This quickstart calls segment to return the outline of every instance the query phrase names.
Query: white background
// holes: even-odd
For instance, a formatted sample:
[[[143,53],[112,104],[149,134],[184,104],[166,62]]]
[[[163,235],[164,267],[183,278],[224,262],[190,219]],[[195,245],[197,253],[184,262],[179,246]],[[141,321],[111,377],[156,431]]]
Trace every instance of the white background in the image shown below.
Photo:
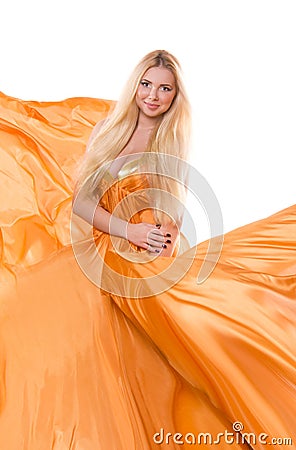
[[[1,45],[0,90],[6,94],[28,100],[60,100],[70,97],[86,96],[116,100],[132,68],[145,53],[155,49],[167,49],[177,56],[183,67],[188,92],[193,108],[194,139],[192,163],[208,181],[216,195],[222,210],[225,232],[244,224],[263,218],[295,203],[296,93],[296,4],[295,0],[178,0],[131,0],[123,1],[105,0],[39,1],[35,0],[17,1],[11,0],[1,5],[1,24],[0,33]],[[189,208],[195,214],[198,227],[198,242],[207,237],[206,220],[201,217],[202,208],[196,203]]]

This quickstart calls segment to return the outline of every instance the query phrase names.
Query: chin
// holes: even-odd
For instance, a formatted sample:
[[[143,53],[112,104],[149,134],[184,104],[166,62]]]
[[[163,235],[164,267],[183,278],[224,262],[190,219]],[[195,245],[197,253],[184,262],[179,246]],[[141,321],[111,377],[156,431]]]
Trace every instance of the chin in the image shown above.
[[[163,112],[158,110],[156,111],[147,110],[145,107],[145,110],[142,112],[148,117],[154,118],[159,116],[163,114]]]

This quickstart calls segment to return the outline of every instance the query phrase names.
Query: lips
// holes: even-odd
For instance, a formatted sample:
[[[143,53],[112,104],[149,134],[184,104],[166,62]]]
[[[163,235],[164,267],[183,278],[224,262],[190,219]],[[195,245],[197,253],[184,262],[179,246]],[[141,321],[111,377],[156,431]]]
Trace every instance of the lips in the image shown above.
[[[147,103],[149,102],[144,102],[146,106],[150,109],[156,109],[160,106],[156,104]]]

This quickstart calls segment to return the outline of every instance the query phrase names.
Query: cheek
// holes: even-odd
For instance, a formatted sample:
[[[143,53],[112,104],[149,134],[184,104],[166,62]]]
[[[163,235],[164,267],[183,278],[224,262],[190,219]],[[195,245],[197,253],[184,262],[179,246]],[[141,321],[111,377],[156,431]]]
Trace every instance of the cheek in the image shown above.
[[[142,99],[146,97],[145,89],[144,89],[141,87],[139,87],[136,94],[136,98],[138,99]]]
[[[167,108],[168,109],[171,105],[175,97],[175,95],[173,94],[171,95],[166,95],[163,99],[163,103]]]

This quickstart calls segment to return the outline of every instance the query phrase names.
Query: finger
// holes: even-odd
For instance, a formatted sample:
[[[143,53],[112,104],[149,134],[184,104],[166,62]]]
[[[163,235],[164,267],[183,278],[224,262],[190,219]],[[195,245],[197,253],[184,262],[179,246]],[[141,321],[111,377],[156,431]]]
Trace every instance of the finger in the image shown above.
[[[152,231],[148,233],[148,237],[155,240],[164,242],[165,238],[164,234],[157,230],[152,230]]]
[[[165,242],[165,238],[162,236],[152,235],[150,234],[147,238],[147,242],[154,244],[154,243],[156,244],[160,244],[160,245],[164,243]]]
[[[167,248],[167,244],[157,243],[152,243],[154,242],[150,243],[149,242],[150,247],[151,247],[158,250],[159,252],[166,248]]]
[[[144,249],[149,251],[153,251],[153,245],[147,242],[142,242],[144,243],[140,244],[140,247]]]
[[[153,246],[149,244],[147,244],[147,251],[151,253],[160,253],[160,249],[158,249]]]
[[[150,224],[146,224],[149,229],[149,233],[150,231],[159,232],[161,233],[163,231],[160,231],[160,227],[156,225]]]
[[[166,245],[164,244],[163,244],[160,242],[153,241],[149,239],[150,240],[146,242],[151,246],[149,247],[151,247],[159,249],[161,249],[163,245]]]
[[[165,248],[167,248],[167,244],[162,241],[157,241],[152,239],[148,239],[147,242],[150,246],[160,249]]]

